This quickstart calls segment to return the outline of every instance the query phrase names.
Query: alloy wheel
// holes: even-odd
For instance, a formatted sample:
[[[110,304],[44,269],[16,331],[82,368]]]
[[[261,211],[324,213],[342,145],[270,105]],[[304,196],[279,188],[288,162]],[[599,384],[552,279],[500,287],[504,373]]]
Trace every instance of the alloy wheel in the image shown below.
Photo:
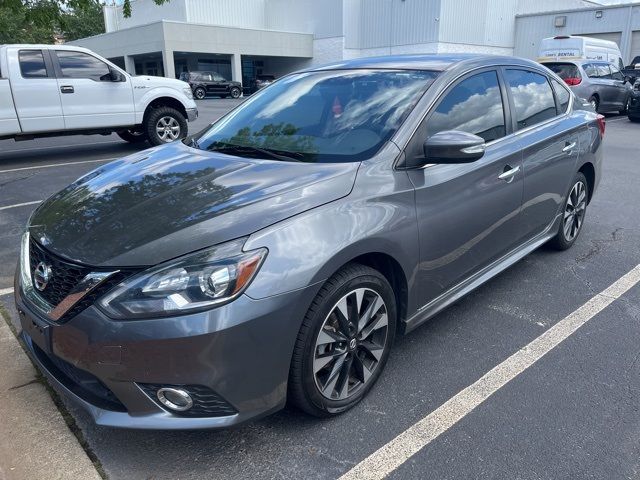
[[[156,125],[156,131],[158,136],[162,141],[168,143],[177,140],[180,136],[180,126],[178,122],[175,118],[168,116],[164,116],[159,119]]]
[[[568,197],[565,208],[563,223],[563,231],[565,239],[570,242],[577,236],[582,226],[586,209],[587,193],[585,184],[581,181],[577,181],[574,185]]]
[[[333,400],[345,400],[356,394],[370,379],[379,364],[385,350],[389,336],[387,307],[381,296],[372,289],[358,288],[345,295],[335,304],[326,318],[317,336],[314,349],[313,370],[316,387],[323,397]]]
[[[205,89],[199,88],[195,90],[195,97],[198,99],[204,99],[206,95]]]

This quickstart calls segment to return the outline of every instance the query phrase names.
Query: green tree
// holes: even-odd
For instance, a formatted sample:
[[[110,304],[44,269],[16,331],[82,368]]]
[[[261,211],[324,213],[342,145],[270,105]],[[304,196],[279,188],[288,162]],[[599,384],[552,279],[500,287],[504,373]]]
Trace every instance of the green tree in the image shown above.
[[[66,40],[72,40],[98,34],[104,32],[104,20],[102,12],[102,6],[105,0],[0,0],[0,44],[15,43],[53,43],[60,35]],[[124,17],[129,17],[131,13],[131,0],[124,0],[122,4]],[[158,5],[166,3],[170,0],[152,0]]]

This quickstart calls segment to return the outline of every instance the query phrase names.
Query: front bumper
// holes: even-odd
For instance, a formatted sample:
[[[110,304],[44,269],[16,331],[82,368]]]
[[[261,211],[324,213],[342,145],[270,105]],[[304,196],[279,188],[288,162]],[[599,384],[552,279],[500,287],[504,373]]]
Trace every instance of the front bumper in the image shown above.
[[[190,122],[195,121],[198,117],[198,112],[197,108],[191,108],[193,109],[188,109],[186,110],[187,116],[187,120]]]
[[[312,286],[294,292],[258,300],[243,295],[230,304],[206,312],[178,317],[131,321],[113,321],[95,307],[89,307],[64,324],[52,324],[30,308],[16,287],[16,304],[20,317],[23,338],[34,361],[55,386],[88,412],[97,424],[114,427],[146,429],[192,429],[229,427],[279,410],[285,403],[289,367],[295,341],[303,317],[318,287]],[[190,385],[207,387],[231,406],[236,413],[211,416],[187,417],[162,408],[140,385]]]

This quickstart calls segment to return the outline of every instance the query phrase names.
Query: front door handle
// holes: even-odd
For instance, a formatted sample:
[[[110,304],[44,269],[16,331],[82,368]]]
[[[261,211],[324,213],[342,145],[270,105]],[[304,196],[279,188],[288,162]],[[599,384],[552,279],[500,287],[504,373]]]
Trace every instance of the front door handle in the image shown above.
[[[562,152],[566,153],[570,153],[575,147],[577,143],[575,142],[567,143],[569,142],[567,142],[562,150]]]
[[[68,86],[68,85],[66,86],[61,86],[60,89],[61,93],[67,94],[74,93],[74,87],[72,86]]]
[[[510,183],[513,179],[517,172],[519,172],[520,168],[519,166],[515,167],[511,167],[510,165],[506,165],[503,172],[498,177],[499,179],[504,180],[508,183]]]

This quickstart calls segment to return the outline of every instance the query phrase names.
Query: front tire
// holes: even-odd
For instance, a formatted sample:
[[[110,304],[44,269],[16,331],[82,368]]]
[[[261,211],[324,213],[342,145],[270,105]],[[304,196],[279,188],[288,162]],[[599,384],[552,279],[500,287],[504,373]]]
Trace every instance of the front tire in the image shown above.
[[[136,144],[144,142],[148,139],[147,138],[143,130],[136,130],[131,129],[127,130],[116,132],[121,139],[133,144]]]
[[[379,377],[386,363],[395,335],[397,318],[395,296],[391,286],[383,275],[375,269],[355,263],[346,266],[331,277],[316,296],[303,321],[295,346],[289,375],[289,400],[299,408],[309,414],[320,417],[334,416],[352,408],[369,392]]]
[[[619,111],[619,114],[622,115],[627,115],[631,100],[632,99],[628,98],[625,103],[625,104],[624,108]]]
[[[598,112],[599,105],[599,101],[598,97],[594,95],[595,96],[591,96],[588,101],[594,109],[595,112]]]
[[[589,186],[585,176],[579,172],[575,176],[564,204],[563,216],[557,233],[549,243],[550,246],[558,250],[567,250],[575,243],[580,233],[584,223],[589,195]]]
[[[233,87],[232,89],[231,87],[230,93],[231,97],[235,99],[239,98],[241,94],[241,90],[237,87]]]
[[[187,122],[184,116],[176,109],[169,107],[160,107],[150,111],[145,120],[145,129],[149,142],[154,146],[165,144],[184,138],[188,132]]]

